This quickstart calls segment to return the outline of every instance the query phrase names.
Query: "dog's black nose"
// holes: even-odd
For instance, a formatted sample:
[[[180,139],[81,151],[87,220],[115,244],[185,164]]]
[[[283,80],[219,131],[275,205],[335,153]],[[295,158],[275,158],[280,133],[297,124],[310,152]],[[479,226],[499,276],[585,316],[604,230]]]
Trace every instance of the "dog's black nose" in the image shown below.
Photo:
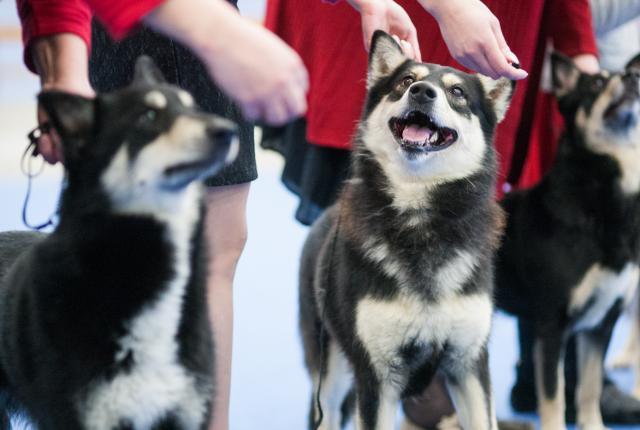
[[[411,98],[419,102],[424,103],[436,99],[437,93],[434,87],[430,84],[426,82],[419,82],[412,84],[409,90]]]
[[[622,78],[626,92],[632,94],[636,96],[640,95],[640,74],[636,69],[628,71]]]
[[[640,71],[634,69],[632,70],[627,71],[623,77],[623,81],[626,83],[632,82],[637,83],[640,79]]]

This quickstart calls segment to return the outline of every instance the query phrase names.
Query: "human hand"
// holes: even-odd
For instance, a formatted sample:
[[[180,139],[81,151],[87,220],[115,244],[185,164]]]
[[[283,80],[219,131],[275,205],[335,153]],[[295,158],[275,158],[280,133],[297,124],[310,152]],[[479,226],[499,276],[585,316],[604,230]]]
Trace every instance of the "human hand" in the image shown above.
[[[87,48],[81,38],[73,34],[65,33],[37,39],[30,51],[37,72],[40,78],[42,91],[58,90],[73,93],[87,97],[93,97],[95,94],[89,82],[88,75],[88,57]],[[63,161],[60,138],[54,128],[44,126],[49,123],[49,119],[43,108],[38,104],[37,113],[37,120],[41,129],[49,129],[39,136],[37,143],[38,152],[48,163],[53,164]]]
[[[212,78],[226,94],[236,102],[248,120],[261,120],[272,125],[280,125],[304,114],[307,108],[306,95],[308,88],[308,74],[299,56],[275,35],[257,24],[239,15],[236,10],[223,0],[167,0],[144,18],[145,22],[160,31],[182,42],[193,50],[207,67]]]
[[[583,73],[592,74],[597,74],[600,70],[599,62],[596,56],[592,54],[579,54],[579,55],[572,57],[572,59],[576,67]]]
[[[419,0],[422,5],[437,20],[444,40],[452,56],[461,64],[466,67],[495,79],[505,77],[514,80],[524,79],[528,76],[527,72],[513,66],[518,60],[507,44],[502,33],[499,21],[480,0]]]
[[[251,120],[262,120],[271,125],[280,125],[306,113],[307,107],[306,94],[308,90],[308,76],[305,66],[297,53],[272,33],[260,26],[243,18],[243,25],[229,28],[228,40],[235,42],[224,44],[209,55],[203,56],[215,81],[240,107],[245,117]]]
[[[415,26],[406,12],[403,8],[392,0],[349,0],[349,2],[361,15],[362,26],[365,49],[369,51],[370,46],[373,34],[376,30],[382,30],[395,37],[407,57],[421,62],[421,55]]]

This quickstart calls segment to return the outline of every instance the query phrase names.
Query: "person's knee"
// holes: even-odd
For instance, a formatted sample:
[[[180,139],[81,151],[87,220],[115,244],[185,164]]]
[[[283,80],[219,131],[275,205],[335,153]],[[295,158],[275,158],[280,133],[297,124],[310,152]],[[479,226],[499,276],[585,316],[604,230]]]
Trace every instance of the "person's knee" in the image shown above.
[[[209,236],[209,257],[211,265],[213,269],[220,269],[231,266],[235,267],[246,245],[248,234],[246,222],[237,222],[232,225],[221,227],[221,231],[215,233]]]
[[[246,218],[246,203],[249,187],[243,184],[238,186],[218,187],[209,191],[207,197],[207,215],[205,228],[208,248],[210,276],[218,279],[222,277],[232,279],[235,273],[235,269],[246,244],[248,236]]]

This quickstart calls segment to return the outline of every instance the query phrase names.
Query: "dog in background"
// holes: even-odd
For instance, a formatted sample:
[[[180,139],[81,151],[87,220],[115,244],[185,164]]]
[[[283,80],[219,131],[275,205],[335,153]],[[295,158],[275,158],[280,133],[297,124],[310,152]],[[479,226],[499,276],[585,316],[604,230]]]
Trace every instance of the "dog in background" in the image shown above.
[[[496,126],[506,112],[513,90],[512,81],[468,74],[446,67],[407,60],[396,42],[385,32],[374,33],[369,61],[368,94],[355,143],[351,176],[338,201],[313,225],[302,254],[300,281],[300,322],[307,366],[313,385],[310,429],[319,417],[315,394],[323,412],[322,429],[337,430],[346,419],[351,389],[355,395],[355,421],[357,430],[387,430],[394,427],[398,400],[420,394],[437,371],[444,374],[464,430],[497,429],[489,376],[487,344],[493,311],[493,253],[498,244],[502,225],[502,212],[494,200],[496,164],[492,138]]]
[[[508,219],[504,240],[496,261],[496,289],[499,307],[534,322],[536,334],[534,354],[538,408],[544,430],[565,429],[564,375],[563,364],[566,339],[570,333],[577,333],[578,381],[576,395],[578,424],[582,430],[604,430],[599,404],[603,377],[603,361],[613,328],[625,304],[631,299],[638,284],[640,273],[640,94],[639,90],[640,56],[630,61],[622,73],[582,74],[569,58],[554,53],[551,60],[554,89],[566,126],[555,164],[539,184],[531,189],[507,195],[502,203]]]
[[[143,57],[137,62],[134,81],[129,87],[91,99],[60,92],[40,93],[39,100],[62,139],[67,182],[62,195],[59,224],[50,235],[9,232],[0,234],[1,279],[0,298],[0,384],[5,406],[16,405],[42,430],[207,429],[210,416],[210,403],[214,389],[212,339],[207,311],[205,249],[201,236],[204,205],[201,199],[201,181],[236,157],[235,125],[223,119],[199,112],[189,94],[166,83],[150,58]]]

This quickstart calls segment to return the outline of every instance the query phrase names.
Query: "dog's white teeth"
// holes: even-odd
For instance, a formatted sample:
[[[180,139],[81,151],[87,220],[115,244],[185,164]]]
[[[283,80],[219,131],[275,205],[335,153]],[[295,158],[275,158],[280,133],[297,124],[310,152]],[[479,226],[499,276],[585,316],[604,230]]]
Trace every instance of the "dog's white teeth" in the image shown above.
[[[438,135],[438,131],[435,131],[431,136],[429,140],[429,143],[433,143],[437,142],[439,136]]]

